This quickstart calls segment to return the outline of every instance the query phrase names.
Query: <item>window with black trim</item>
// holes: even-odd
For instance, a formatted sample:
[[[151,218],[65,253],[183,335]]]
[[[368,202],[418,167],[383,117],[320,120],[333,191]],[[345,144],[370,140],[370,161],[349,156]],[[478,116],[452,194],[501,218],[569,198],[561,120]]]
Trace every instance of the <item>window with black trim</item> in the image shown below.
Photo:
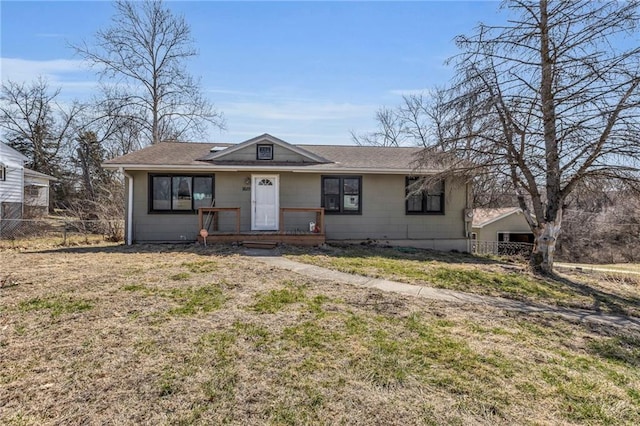
[[[6,179],[6,166],[2,165],[0,165],[0,181],[5,181]]]
[[[212,207],[214,199],[214,175],[195,175],[149,174],[149,212],[162,213],[193,213],[200,207]]]
[[[322,197],[321,204],[327,214],[361,214],[361,192],[362,180],[361,176],[322,176],[322,186],[321,191]]]
[[[258,144],[257,147],[257,160],[273,160],[273,145],[269,144]]]
[[[444,206],[445,202],[444,189],[444,181],[435,182],[429,185],[425,188],[423,178],[417,177],[406,177],[406,214],[444,214]]]

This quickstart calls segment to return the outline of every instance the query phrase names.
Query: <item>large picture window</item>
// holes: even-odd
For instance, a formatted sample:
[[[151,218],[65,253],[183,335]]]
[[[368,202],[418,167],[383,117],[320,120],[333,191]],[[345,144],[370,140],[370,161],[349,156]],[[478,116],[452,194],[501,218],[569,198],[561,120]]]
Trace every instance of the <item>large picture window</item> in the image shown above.
[[[214,175],[164,175],[154,174],[149,176],[149,211],[160,213],[191,213],[196,211],[200,207],[209,207],[213,206],[214,196]]]
[[[327,214],[361,214],[361,186],[362,180],[360,176],[322,176],[322,197],[321,204]]]
[[[444,214],[444,181],[440,181],[429,185],[423,189],[423,179],[416,177],[406,177],[406,214]]]

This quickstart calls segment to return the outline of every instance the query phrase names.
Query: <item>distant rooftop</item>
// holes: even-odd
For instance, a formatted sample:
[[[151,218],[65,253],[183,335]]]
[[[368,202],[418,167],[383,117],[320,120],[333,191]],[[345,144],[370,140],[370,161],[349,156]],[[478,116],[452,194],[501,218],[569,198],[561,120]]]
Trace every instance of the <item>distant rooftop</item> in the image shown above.
[[[472,227],[477,228],[481,228],[497,220],[515,213],[521,212],[521,209],[518,207],[507,207],[505,208],[477,208],[473,210],[474,214],[473,218]]]

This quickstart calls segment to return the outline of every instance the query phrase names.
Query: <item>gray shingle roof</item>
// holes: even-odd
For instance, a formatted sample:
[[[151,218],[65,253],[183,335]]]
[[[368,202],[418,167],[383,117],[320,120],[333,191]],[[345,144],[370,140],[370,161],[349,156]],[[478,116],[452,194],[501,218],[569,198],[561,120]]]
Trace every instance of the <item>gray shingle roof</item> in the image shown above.
[[[385,147],[363,146],[309,145],[293,145],[330,161],[328,164],[314,163],[299,164],[307,169],[335,170],[364,169],[378,170],[382,169],[395,170],[413,170],[418,155],[422,149],[418,147]],[[199,160],[209,156],[212,148],[217,146],[223,148],[235,145],[233,144],[211,143],[192,143],[162,142],[111,160],[105,161],[104,165],[108,167],[135,165],[156,166],[213,166],[222,164],[251,166],[259,164],[263,168],[267,165],[263,162],[247,162],[243,163],[218,161],[211,162]],[[273,167],[284,164],[272,163]]]
[[[140,164],[149,165],[188,165],[207,164],[200,161],[196,161],[197,158],[201,158],[210,153],[210,150],[216,146],[227,147],[232,144],[206,143],[161,142],[131,153],[104,162],[105,165],[115,164],[122,165],[136,165]]]
[[[364,146],[342,146],[320,145],[307,145],[303,147],[309,151],[333,161],[336,168],[346,167],[349,168],[372,168],[401,169],[414,168],[417,157],[421,150],[419,147],[386,147]]]

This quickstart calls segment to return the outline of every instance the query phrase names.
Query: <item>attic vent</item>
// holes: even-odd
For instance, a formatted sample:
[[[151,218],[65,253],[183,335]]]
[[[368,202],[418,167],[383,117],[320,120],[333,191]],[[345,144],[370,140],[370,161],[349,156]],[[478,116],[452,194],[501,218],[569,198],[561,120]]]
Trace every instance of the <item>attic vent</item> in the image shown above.
[[[223,150],[227,148],[226,147],[220,146],[213,146],[210,150],[210,152],[218,152]]]

